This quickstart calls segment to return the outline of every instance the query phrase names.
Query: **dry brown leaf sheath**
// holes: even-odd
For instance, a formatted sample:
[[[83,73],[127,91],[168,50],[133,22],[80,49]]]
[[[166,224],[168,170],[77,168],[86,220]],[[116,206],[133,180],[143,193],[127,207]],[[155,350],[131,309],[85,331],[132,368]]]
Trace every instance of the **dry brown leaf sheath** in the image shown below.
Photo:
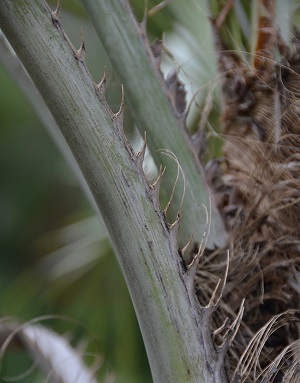
[[[245,298],[245,307],[242,322],[229,352],[231,382],[289,382],[300,383],[299,307],[300,303],[299,289],[300,261],[300,51],[300,32],[295,30],[291,46],[286,46],[272,24],[274,13],[272,1],[260,1],[265,10],[259,18],[257,46],[253,63],[249,63],[240,56],[226,49],[219,36],[218,26],[214,25],[215,35],[218,52],[218,67],[222,80],[223,113],[222,117],[223,159],[210,161],[207,165],[207,180],[214,196],[214,201],[223,219],[229,238],[230,266],[222,304],[213,316],[215,328],[222,327],[215,333],[217,343],[222,344],[230,332],[230,322],[236,318],[243,298]],[[224,272],[226,257],[225,249],[207,250],[198,270],[197,286],[200,303],[206,303],[217,282]],[[229,320],[224,324],[227,316]]]

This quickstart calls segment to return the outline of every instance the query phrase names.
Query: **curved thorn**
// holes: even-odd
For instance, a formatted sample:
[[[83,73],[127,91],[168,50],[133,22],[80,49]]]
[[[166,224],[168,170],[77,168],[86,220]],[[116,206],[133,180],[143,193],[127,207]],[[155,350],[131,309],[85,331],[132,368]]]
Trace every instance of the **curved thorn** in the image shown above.
[[[77,51],[77,56],[76,54],[77,59],[81,60],[79,61],[84,61],[85,55],[85,49],[84,34],[82,26],[80,29],[81,31],[81,43],[80,47]]]
[[[214,304],[215,296],[216,298],[217,291],[220,285],[221,281],[221,279],[219,279],[215,288],[213,292],[208,305],[206,306],[211,307],[216,307],[216,304]],[[217,299],[217,303],[219,300],[220,299]]]
[[[152,198],[152,200],[156,210],[161,212],[160,199],[160,191],[163,174],[164,174],[166,167],[162,168],[162,165],[160,165],[159,172],[158,176],[154,183],[149,185],[149,191]]]
[[[156,189],[159,188],[162,178],[163,175],[165,171],[166,167],[163,168],[162,165],[160,165],[158,177],[157,178],[151,186],[152,189]]]
[[[191,291],[195,290],[194,289],[194,282],[198,268],[200,260],[203,254],[204,249],[201,251],[200,252],[201,246],[200,244],[199,250],[192,260],[191,263],[187,266],[187,270],[184,276],[186,282],[187,288]]]
[[[231,342],[233,340],[239,327],[243,316],[244,310],[244,308],[245,298],[244,298],[241,303],[239,311],[236,318],[230,327],[231,329],[235,329],[233,334],[231,338]]]
[[[175,221],[172,224],[168,224],[167,222],[167,226],[168,226],[171,239],[171,241],[173,241],[174,245],[175,243],[178,251],[178,237],[181,221],[181,213],[179,212],[177,216]],[[179,262],[179,258],[178,256],[178,260]]]
[[[229,268],[230,258],[229,254],[229,250],[227,251],[226,264],[226,268],[224,277],[222,287],[220,294],[220,296],[221,294],[220,299],[224,291],[227,280]]]
[[[197,253],[194,257],[192,261],[188,267],[188,270],[191,269],[191,274],[194,274],[194,278],[198,267],[198,265],[200,260],[206,247],[207,239],[206,242],[205,240],[209,232],[210,224],[210,217],[208,213],[207,209],[205,205],[203,205],[205,209],[206,215],[206,224],[204,232],[198,249]],[[205,244],[204,245],[204,240],[205,242]]]
[[[167,215],[167,213],[174,198],[175,192],[176,187],[179,179],[179,173],[181,172],[183,180],[183,191],[179,209],[179,211],[181,211],[185,194],[185,178],[183,170],[176,156],[171,150],[165,149],[158,149],[157,151],[161,152],[175,161],[177,165],[177,173],[173,188],[171,194],[170,198],[164,210],[164,214]]]
[[[193,233],[190,238],[187,244],[183,247],[181,251],[182,255],[186,255],[185,254],[188,250],[192,242],[194,235],[194,233]]]
[[[144,137],[142,145],[140,149],[137,153],[137,156],[144,156],[147,144],[146,130],[144,133]]]
[[[229,328],[226,333],[226,334],[230,333],[228,334],[226,339],[222,345],[222,355],[224,359],[224,357],[232,343],[239,329],[242,319],[244,311],[244,305],[245,299],[243,299],[241,303],[239,311],[234,321]]]
[[[181,221],[181,215],[180,211],[177,215],[177,216],[175,220],[172,224],[168,224],[168,227],[170,231],[171,233],[171,231],[175,231],[179,229]]]
[[[96,85],[96,93],[100,98],[101,99],[105,99],[106,85],[106,67],[104,67],[104,71],[103,76],[99,84]]]
[[[116,118],[118,118],[118,117],[123,115],[124,109],[124,86],[125,85],[121,84],[121,93],[122,91],[121,102],[120,107],[118,111],[115,115]]]
[[[143,166],[144,158],[145,158],[145,154],[147,146],[147,142],[146,131],[144,133],[144,140],[142,146],[136,155],[138,166],[141,167]]]
[[[209,199],[210,203],[210,205],[209,214],[205,205],[204,204],[200,204],[204,207],[206,215],[206,222],[204,231],[198,250],[197,255],[201,256],[203,253],[205,249],[207,244],[208,238],[210,232],[211,218],[211,199]]]
[[[224,277],[222,285],[220,292],[216,301],[213,305],[214,308],[216,308],[220,305],[219,304],[224,292],[227,279],[228,275],[229,267],[229,251],[227,251],[226,268]],[[213,302],[212,298],[215,298],[215,293],[216,293],[221,281],[221,279],[220,279],[216,287],[212,297],[210,303]]]
[[[191,262],[188,266],[187,268],[189,272],[191,269],[191,273],[193,270],[195,275],[198,265],[202,255],[202,254],[203,253],[198,251],[196,255],[194,256],[192,261]]]
[[[217,292],[219,288],[221,283],[221,279],[219,279],[215,288],[210,299],[209,303],[206,307],[208,308],[212,308],[214,311],[219,305],[219,304],[224,292],[228,274],[229,266],[229,251],[227,251],[227,257],[226,268],[224,277],[221,289],[217,296]],[[215,302],[216,295],[217,297],[217,298]]]
[[[193,259],[191,263],[187,266],[187,269],[184,275],[183,276],[185,283],[186,287],[189,292],[190,293],[194,294],[194,283],[196,275],[198,268],[199,262],[201,258],[201,255],[197,254],[196,254]]]
[[[220,327],[213,331],[213,335],[216,336],[220,334],[225,328],[228,322],[229,318],[227,317],[226,317],[223,323]]]
[[[178,183],[179,175],[179,165],[178,163],[177,172],[177,173],[173,188],[171,194],[171,195],[167,204],[164,210],[164,213],[167,217],[167,214],[174,198],[175,191],[177,183]]]
[[[55,20],[56,22],[60,22],[61,20],[62,13],[61,0],[58,0],[57,2],[57,6],[55,10],[51,14],[53,22]]]

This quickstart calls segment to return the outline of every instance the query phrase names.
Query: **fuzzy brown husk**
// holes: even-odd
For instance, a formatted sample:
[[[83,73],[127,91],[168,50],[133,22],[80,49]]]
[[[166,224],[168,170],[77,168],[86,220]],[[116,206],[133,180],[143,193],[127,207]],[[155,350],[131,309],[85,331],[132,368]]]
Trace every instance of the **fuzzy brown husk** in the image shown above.
[[[222,118],[223,150],[224,158],[210,161],[207,166],[207,181],[213,193],[214,202],[222,217],[229,236],[230,263],[227,281],[221,305],[213,316],[214,329],[219,327],[228,319],[221,331],[216,331],[216,342],[221,344],[230,330],[230,322],[235,319],[245,297],[245,309],[241,325],[229,350],[229,374],[232,382],[285,382],[300,383],[300,344],[299,340],[300,302],[300,75],[300,54],[299,33],[295,30],[295,37],[290,48],[280,41],[275,33],[270,36],[263,50],[257,51],[253,66],[235,54],[225,50],[219,53],[219,71],[222,76],[223,114]],[[226,264],[226,249],[207,250],[200,263],[196,286],[200,303],[207,304],[219,278],[223,277]],[[276,49],[282,55],[279,63],[275,61],[268,47]]]

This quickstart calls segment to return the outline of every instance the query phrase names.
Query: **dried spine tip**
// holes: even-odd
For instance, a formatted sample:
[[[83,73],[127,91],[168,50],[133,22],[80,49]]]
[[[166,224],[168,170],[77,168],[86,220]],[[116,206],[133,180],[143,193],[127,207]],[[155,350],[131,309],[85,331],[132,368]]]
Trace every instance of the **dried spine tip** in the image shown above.
[[[66,40],[72,51],[74,55],[77,60],[83,61],[84,57],[83,58],[84,44],[82,41],[81,47],[77,50],[76,50],[68,36],[62,27],[61,22],[61,3],[59,0],[58,3],[56,10],[51,12],[51,18],[54,25],[60,32],[65,40]],[[82,35],[83,37],[83,32]]]
[[[156,180],[155,180],[151,186],[152,189],[157,189],[160,185],[162,178],[163,175],[165,171],[166,167],[163,168],[161,164],[160,166],[158,176]]]
[[[81,29],[81,44],[79,49],[75,51],[75,57],[79,60],[83,62],[85,58],[85,51],[84,34],[82,26]]]
[[[194,236],[194,233],[193,233],[190,238],[187,244],[183,247],[181,251],[182,255],[185,255],[190,247],[191,244]]]
[[[125,85],[121,84],[121,91],[122,95],[121,98],[121,102],[120,107],[118,111],[115,115],[116,118],[123,117],[124,109],[124,86]]]
[[[152,200],[154,206],[157,212],[159,212],[161,215],[160,195],[160,190],[162,179],[162,177],[165,171],[166,167],[163,168],[162,165],[160,165],[158,177],[157,178],[153,184],[148,184],[149,188],[149,194]],[[147,179],[145,176],[145,180],[147,181]]]
[[[194,293],[194,289],[196,274],[199,266],[199,262],[201,258],[202,254],[201,250],[200,252],[201,247],[200,245],[199,250],[192,260],[190,264],[187,267],[186,273],[184,275],[184,279],[187,289],[189,292],[189,293],[193,295]]]
[[[105,100],[106,84],[106,68],[105,66],[103,76],[99,84],[96,85],[95,90],[96,88],[96,93],[102,102],[102,100]]]
[[[230,258],[229,255],[229,251],[227,251],[227,255],[226,264],[225,274],[223,279],[223,283],[220,291],[218,295],[218,297],[217,294],[218,290],[221,283],[221,279],[219,279],[214,291],[209,302],[208,307],[214,308],[212,309],[215,310],[217,309],[219,305],[224,292],[227,279],[228,275]]]
[[[174,234],[174,235],[176,238],[176,242],[177,244],[177,239],[180,226],[181,220],[181,214],[179,211],[175,220],[172,224],[167,224],[169,229],[170,233]]]
[[[147,141],[146,132],[144,132],[144,140],[141,148],[136,155],[137,162],[138,166],[142,169],[145,156],[145,154],[147,146]]]
[[[58,0],[56,10],[51,13],[52,17],[52,20],[58,22],[62,21],[61,20],[62,10],[61,4],[61,0]]]
[[[221,334],[224,329],[224,333],[223,338],[223,343],[218,347],[220,347],[220,351],[219,355],[221,359],[221,362],[223,362],[226,355],[233,341],[234,340],[239,329],[242,321],[244,310],[244,305],[245,299],[243,299],[241,303],[239,311],[235,319],[231,325],[228,325],[228,317],[223,324],[218,330],[214,332],[214,336]]]

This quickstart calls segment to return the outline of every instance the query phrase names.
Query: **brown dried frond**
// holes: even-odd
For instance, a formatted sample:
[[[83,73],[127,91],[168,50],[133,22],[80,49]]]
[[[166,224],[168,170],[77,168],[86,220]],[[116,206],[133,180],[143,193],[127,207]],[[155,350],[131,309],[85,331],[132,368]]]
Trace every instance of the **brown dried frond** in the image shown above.
[[[299,352],[300,292],[299,282],[300,278],[300,53],[299,34],[296,30],[291,47],[285,46],[269,22],[267,29],[263,27],[261,33],[268,33],[269,38],[260,43],[252,66],[234,53],[222,49],[219,55],[219,71],[222,77],[223,112],[222,117],[223,159],[210,161],[207,167],[207,181],[213,193],[215,204],[222,217],[229,236],[228,245],[231,254],[229,271],[221,305],[213,317],[213,329],[221,328],[214,333],[217,345],[223,344],[228,327],[238,314],[241,303],[245,298],[243,319],[229,352],[229,369],[232,382],[300,382]],[[207,250],[200,263],[196,283],[197,294],[202,305],[207,303],[217,281],[223,275],[226,262],[226,249]],[[281,54],[281,60],[277,63],[272,54],[275,47]],[[220,39],[217,44],[220,50]]]

